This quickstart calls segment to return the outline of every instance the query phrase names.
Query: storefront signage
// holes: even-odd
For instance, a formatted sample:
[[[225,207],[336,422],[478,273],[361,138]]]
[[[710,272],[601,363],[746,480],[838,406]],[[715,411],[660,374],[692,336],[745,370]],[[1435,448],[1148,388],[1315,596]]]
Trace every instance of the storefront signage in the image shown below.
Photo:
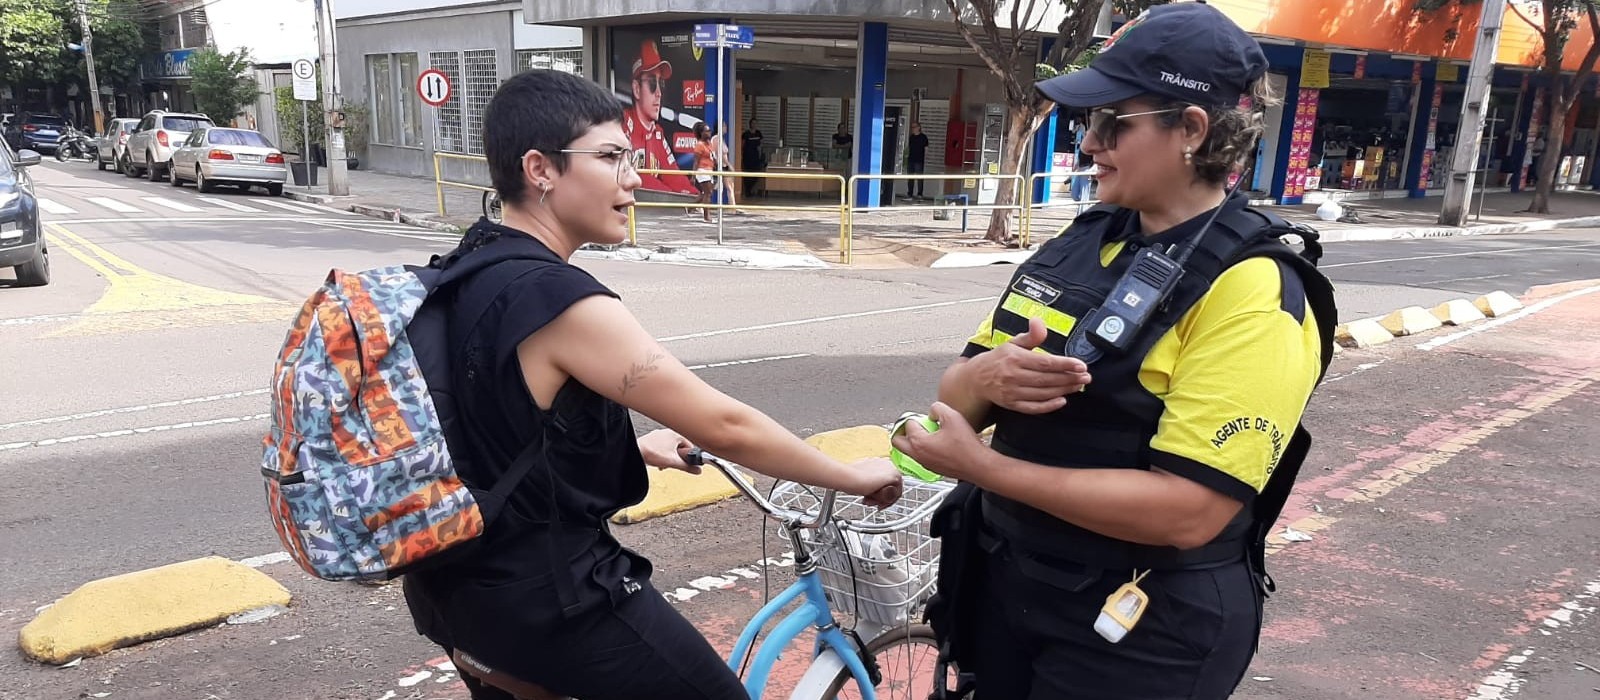
[[[704,120],[706,112],[707,52],[694,46],[695,25],[683,23],[620,27],[611,31],[613,90],[626,105],[623,124],[633,149],[644,152],[646,169],[675,170],[694,170],[694,126]],[[642,186],[648,190],[694,194],[697,190],[687,176],[644,174]]]
[[[1357,56],[1355,63],[1354,73],[1353,77],[1358,80],[1366,78],[1366,56]]]
[[[1330,87],[1330,74],[1331,56],[1328,52],[1311,49],[1306,49],[1304,55],[1302,66],[1301,84],[1302,88],[1323,89]]]
[[[1311,145],[1316,127],[1317,115],[1320,99],[1320,89],[1302,88],[1298,95],[1293,130],[1291,136],[1291,148],[1284,193],[1285,204],[1298,203],[1306,191]]]
[[[190,77],[188,62],[190,57],[197,50],[191,48],[168,51],[145,61],[143,66],[144,77],[148,79],[172,78],[186,78]]]
[[[1459,79],[1460,67],[1453,63],[1441,63],[1437,65],[1436,78],[1438,82],[1457,82]]]
[[[1437,146],[1437,127],[1440,108],[1442,103],[1443,85],[1435,85],[1429,109],[1426,136],[1422,161],[1420,166],[1418,188],[1425,190],[1429,187],[1432,179],[1432,167],[1435,160],[1435,153]]]

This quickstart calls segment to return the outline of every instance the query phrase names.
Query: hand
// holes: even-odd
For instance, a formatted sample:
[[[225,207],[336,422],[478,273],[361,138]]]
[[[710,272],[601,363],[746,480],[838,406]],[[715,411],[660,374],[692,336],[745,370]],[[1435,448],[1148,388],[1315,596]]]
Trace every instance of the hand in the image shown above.
[[[662,469],[675,469],[698,475],[703,470],[700,466],[688,464],[683,458],[683,452],[693,448],[694,444],[671,430],[660,429],[638,438],[638,446],[646,464]]]
[[[1082,391],[1092,380],[1086,364],[1077,358],[1064,357],[1033,351],[1046,339],[1048,331],[1042,319],[1034,318],[1029,321],[1029,332],[970,360],[978,394],[994,405],[1021,413],[1038,415],[1058,411],[1067,404],[1067,396]]]
[[[899,501],[903,490],[902,474],[887,458],[870,458],[851,464],[852,470],[859,475],[860,485],[851,492],[863,497],[866,504],[878,508],[886,508]]]
[[[917,421],[908,422],[903,434],[895,436],[892,441],[895,448],[915,459],[927,469],[942,475],[964,481],[970,481],[987,448],[961,413],[941,402],[935,402],[928,413],[938,423],[938,431],[930,433]]]

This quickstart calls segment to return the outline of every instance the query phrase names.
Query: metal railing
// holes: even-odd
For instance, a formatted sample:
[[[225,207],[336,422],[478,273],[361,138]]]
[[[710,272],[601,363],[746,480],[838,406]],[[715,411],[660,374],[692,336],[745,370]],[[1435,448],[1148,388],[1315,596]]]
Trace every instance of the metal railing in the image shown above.
[[[444,180],[442,172],[442,161],[446,159],[478,163],[487,165],[487,159],[480,156],[475,156],[436,152],[433,155],[438,215],[446,216],[446,208],[444,190],[446,186],[463,188],[492,194],[495,190],[491,187],[472,183],[459,182]]]
[[[964,190],[971,189],[975,193],[982,189],[984,180],[1011,180],[1019,187],[1025,184],[1025,178],[1020,175],[982,175],[957,173],[953,174],[917,175],[895,174],[858,174],[851,177],[848,183],[848,204],[851,226],[841,240],[843,261],[848,264],[852,255],[855,214],[906,211],[925,212],[935,210],[968,212],[976,210],[995,211],[1015,211],[1019,213],[1024,231],[1031,225],[1027,193],[1018,193],[1022,203],[1005,205],[989,204],[973,204]],[[916,180],[929,181],[959,181],[964,185],[958,191],[969,200],[964,204],[941,203],[931,206],[881,206],[859,207],[857,201],[858,183],[865,181],[880,181],[891,182]],[[965,181],[978,181],[970,189],[964,186]],[[945,195],[947,202],[949,198],[959,195]]]
[[[1059,200],[1055,198],[1048,202],[1033,202],[1036,187],[1041,180],[1058,178],[1070,181],[1074,173],[1065,173],[1045,172],[1030,174],[1028,181],[1027,196],[1029,212],[1050,209],[1075,209],[1074,218],[1082,214],[1084,210],[1099,204],[1098,200],[1089,200],[1079,201],[1068,198]],[[1031,213],[1029,218],[1030,226],[1024,229],[1019,243],[1024,249],[1030,245],[1031,223],[1032,219]]]
[[[689,202],[636,202],[634,208],[681,209],[705,209],[719,211],[718,244],[722,243],[722,212],[732,209],[756,211],[802,211],[838,213],[839,219],[840,263],[849,264],[848,242],[851,228],[851,214],[846,194],[847,180],[837,173],[804,173],[725,171],[687,171],[672,169],[639,169],[640,175],[681,176],[694,180],[695,176],[719,176],[714,187],[733,187],[732,178],[750,177],[772,180],[826,181],[838,184],[838,203],[829,203],[825,200],[817,205],[728,204],[725,197],[714,197],[712,204]],[[630,210],[629,223],[630,242],[635,238],[635,217]]]

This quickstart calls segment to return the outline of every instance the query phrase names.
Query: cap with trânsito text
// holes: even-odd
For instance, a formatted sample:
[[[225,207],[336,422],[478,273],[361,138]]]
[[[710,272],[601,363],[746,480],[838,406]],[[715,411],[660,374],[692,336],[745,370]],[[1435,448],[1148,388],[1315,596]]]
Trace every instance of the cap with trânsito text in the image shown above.
[[[1150,93],[1205,106],[1233,106],[1267,70],[1267,60],[1258,42],[1220,11],[1202,2],[1180,2],[1155,6],[1125,24],[1108,39],[1087,68],[1041,82],[1036,87],[1046,97],[1062,105],[1077,108],[1100,107]]]

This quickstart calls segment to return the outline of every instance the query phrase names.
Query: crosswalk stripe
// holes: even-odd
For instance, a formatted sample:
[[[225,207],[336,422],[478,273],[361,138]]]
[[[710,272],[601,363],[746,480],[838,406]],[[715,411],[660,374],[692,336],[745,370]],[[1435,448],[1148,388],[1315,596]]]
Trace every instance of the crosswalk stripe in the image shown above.
[[[144,211],[137,208],[119,201],[102,197],[90,197],[87,201],[114,211],[125,213],[141,213]]]
[[[303,214],[322,214],[323,212],[310,208],[271,199],[263,199],[259,200],[254,200],[256,202]]]
[[[165,198],[159,197],[143,197],[144,201],[181,212],[190,213],[203,212],[203,209]]]
[[[76,214],[77,210],[49,199],[43,198],[37,198],[38,207],[49,213],[54,214]]]
[[[212,205],[217,206],[236,211],[250,213],[265,213],[265,210],[255,208],[223,199],[208,197],[197,197],[197,199]]]

